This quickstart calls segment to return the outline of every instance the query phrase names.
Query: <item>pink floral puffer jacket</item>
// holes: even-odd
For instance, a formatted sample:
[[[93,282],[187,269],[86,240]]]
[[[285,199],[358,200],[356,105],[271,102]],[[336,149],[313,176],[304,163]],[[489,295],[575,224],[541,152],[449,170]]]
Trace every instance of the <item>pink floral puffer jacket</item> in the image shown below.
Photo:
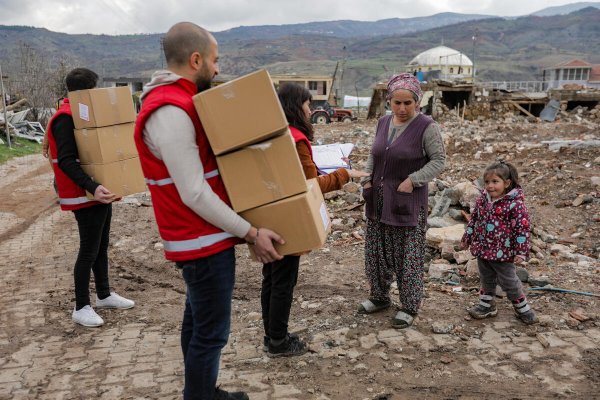
[[[518,186],[502,197],[492,202],[485,190],[477,200],[462,241],[470,246],[471,252],[474,256],[486,260],[502,262],[513,262],[516,255],[527,258],[530,245],[530,225],[528,211],[524,203],[524,198],[522,188]]]

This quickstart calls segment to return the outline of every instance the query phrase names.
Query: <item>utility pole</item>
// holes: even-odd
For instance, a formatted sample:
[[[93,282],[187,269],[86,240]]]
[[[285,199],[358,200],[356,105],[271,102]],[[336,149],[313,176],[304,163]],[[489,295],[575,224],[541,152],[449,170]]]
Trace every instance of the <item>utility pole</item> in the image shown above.
[[[356,111],[357,109],[357,117],[360,117],[360,105],[359,94],[356,80],[354,83],[354,85],[356,94],[357,104]]]
[[[472,37],[473,44],[472,59],[472,78],[473,84],[475,81],[475,62],[476,48],[476,44],[478,37],[477,37],[479,32],[478,28],[475,28],[474,33]]]
[[[340,78],[338,83],[338,87],[340,88],[339,98],[343,98],[343,78],[345,65],[346,59],[346,50],[347,50],[346,46],[343,46],[342,51],[343,52],[341,65],[340,72]]]
[[[3,79],[2,68],[0,64],[0,83],[2,99],[3,111],[3,115],[5,123],[5,128],[8,146],[11,148],[11,143],[10,134],[7,117],[7,108],[6,99],[5,88],[3,83]]]
[[[160,53],[161,69],[164,69],[164,65],[163,50],[164,47],[163,46],[164,37],[160,37],[159,41],[160,45]]]

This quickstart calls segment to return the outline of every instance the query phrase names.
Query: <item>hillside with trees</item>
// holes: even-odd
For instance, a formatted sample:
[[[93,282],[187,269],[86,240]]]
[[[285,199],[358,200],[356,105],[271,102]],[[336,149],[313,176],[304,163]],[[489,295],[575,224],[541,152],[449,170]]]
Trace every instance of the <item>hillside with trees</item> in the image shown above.
[[[464,16],[466,21],[411,33],[366,35],[360,29],[353,38],[347,35],[349,27],[358,21],[337,21],[338,31],[319,22],[320,29],[328,29],[336,34],[301,33],[298,29],[289,29],[287,34],[282,33],[283,27],[296,27],[292,24],[278,27],[269,35],[266,27],[246,27],[215,33],[220,45],[220,61],[222,74],[228,77],[244,74],[260,68],[266,68],[273,73],[297,73],[332,74],[337,64],[339,73],[343,72],[342,92],[368,94],[373,84],[395,72],[401,72],[409,61],[419,53],[442,43],[475,58],[479,80],[537,80],[541,78],[541,69],[568,58],[580,58],[593,63],[600,63],[600,9],[589,6],[569,14],[540,17],[533,15],[517,18],[483,18],[487,16]],[[161,34],[135,35],[71,35],[32,27],[0,26],[0,61],[5,75],[13,78],[19,75],[24,64],[19,51],[24,45],[33,49],[49,68],[85,65],[99,72],[102,76],[129,77],[149,76],[152,72],[165,66],[161,50]],[[460,14],[430,16],[445,19],[446,23],[453,22]],[[384,27],[394,20],[385,20],[372,23]],[[381,31],[394,32],[390,27]],[[255,28],[255,34],[247,33]]]

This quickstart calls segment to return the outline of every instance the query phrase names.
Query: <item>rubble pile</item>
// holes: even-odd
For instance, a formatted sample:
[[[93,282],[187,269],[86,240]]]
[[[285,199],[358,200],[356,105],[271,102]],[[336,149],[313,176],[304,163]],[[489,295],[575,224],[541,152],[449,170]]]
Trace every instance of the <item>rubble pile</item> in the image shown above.
[[[559,115],[564,121],[569,122],[583,122],[587,120],[596,121],[600,121],[600,104],[590,109],[587,107],[582,106],[578,106],[569,111],[566,110],[566,104],[562,104]]]
[[[486,165],[499,158],[514,163],[518,168],[532,222],[530,259],[518,271],[519,277],[531,287],[573,287],[573,281],[565,281],[564,267],[577,274],[578,279],[592,279],[600,274],[600,244],[598,240],[600,234],[600,158],[594,148],[561,147],[560,158],[547,142],[554,140],[573,141],[598,140],[598,123],[593,121],[582,123],[531,123],[520,117],[504,117],[500,120],[464,121],[451,112],[440,123],[448,157],[446,169],[439,178],[429,183],[429,208],[425,271],[429,287],[444,290],[449,287],[456,291],[475,289],[478,285],[478,271],[477,262],[468,250],[463,250],[460,243],[467,222],[466,218],[481,192],[481,174]],[[366,229],[361,184],[357,181],[347,183],[341,190],[323,194],[333,225],[325,247],[315,252],[324,255],[342,253],[349,254],[354,258],[363,251]],[[317,125],[315,144],[354,143],[355,147],[350,156],[354,169],[364,169],[370,152],[376,121],[358,121],[352,124]],[[150,205],[150,199],[140,197],[138,206]]]
[[[439,119],[448,155],[447,167],[441,177],[429,183],[429,216],[428,221],[426,267],[430,281],[455,285],[464,284],[477,285],[477,263],[469,251],[460,249],[460,243],[466,224],[465,213],[469,213],[482,187],[481,174],[486,165],[499,158],[514,163],[519,170],[532,220],[532,242],[531,257],[520,274],[523,281],[535,286],[553,285],[552,268],[567,264],[583,276],[600,272],[600,245],[597,240],[600,235],[600,174],[594,172],[600,169],[600,159],[594,151],[596,147],[562,147],[560,159],[556,157],[552,142],[593,142],[599,139],[598,133],[600,106],[588,111],[581,107],[566,113],[571,117],[580,116],[581,122],[532,123],[527,117],[506,113],[499,119],[462,120],[451,110]],[[341,190],[325,194],[333,224],[329,244],[334,246],[363,243],[366,228],[360,184],[352,181]],[[327,125],[317,131],[318,143],[352,142],[356,147],[350,157],[356,169],[363,169],[369,154],[376,121],[362,121],[351,125]],[[563,210],[560,217],[556,217],[557,210]]]
[[[512,97],[508,94],[491,93],[485,89],[472,92],[468,106],[465,102],[457,104],[454,108],[449,108],[439,94],[434,97],[432,111],[432,116],[437,120],[457,119],[481,122],[487,120],[513,122],[523,122],[540,123],[541,119],[525,112],[528,105],[519,105],[520,97]],[[600,103],[590,102],[591,106],[578,105],[570,109],[568,101],[562,100],[560,104],[560,109],[557,116],[557,121],[576,123],[586,123],[600,120]]]
[[[45,134],[44,126],[39,121],[35,121],[31,118],[31,108],[28,108],[28,103],[27,99],[22,99],[6,106],[6,112],[0,103],[0,145],[5,143],[3,139],[6,137],[6,128],[10,133],[10,137],[17,137],[41,143]],[[48,114],[52,114],[54,110],[48,110]]]

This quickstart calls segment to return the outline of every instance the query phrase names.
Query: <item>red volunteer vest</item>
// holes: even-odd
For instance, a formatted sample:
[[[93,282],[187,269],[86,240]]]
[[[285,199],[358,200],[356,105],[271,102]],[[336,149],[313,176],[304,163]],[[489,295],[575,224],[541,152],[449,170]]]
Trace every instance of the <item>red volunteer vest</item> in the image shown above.
[[[295,142],[296,143],[301,142],[305,142],[309,150],[310,155],[312,160],[312,147],[310,142],[304,133],[298,129],[292,126],[289,126],[290,131]]]
[[[52,165],[55,176],[60,206],[64,211],[81,209],[99,204],[99,202],[87,198],[85,190],[79,186],[74,182],[59,168],[58,163],[57,147],[52,128],[53,123],[56,118],[61,115],[67,115],[72,116],[69,100],[65,98],[62,105],[52,117],[48,123],[47,132],[50,156],[52,161]]]
[[[295,143],[304,142],[308,148],[311,159],[314,163],[312,148],[312,146],[310,142],[304,133],[295,127],[289,126],[290,131],[295,142]],[[326,172],[322,170],[315,164],[317,171],[317,175],[327,175],[327,172]]]
[[[200,160],[204,168],[204,176],[211,188],[226,204],[231,205],[218,170],[216,160],[194,106],[192,98],[197,92],[197,88],[191,81],[182,78],[172,84],[156,87],[146,95],[136,121],[134,137],[144,175],[152,197],[154,211],[159,231],[164,245],[165,257],[172,261],[185,261],[210,256],[244,241],[218,228],[206,221],[184,204],[163,161],[154,156],[144,142],[143,133],[145,123],[155,110],[166,105],[172,105],[183,109],[191,119],[195,128]]]

